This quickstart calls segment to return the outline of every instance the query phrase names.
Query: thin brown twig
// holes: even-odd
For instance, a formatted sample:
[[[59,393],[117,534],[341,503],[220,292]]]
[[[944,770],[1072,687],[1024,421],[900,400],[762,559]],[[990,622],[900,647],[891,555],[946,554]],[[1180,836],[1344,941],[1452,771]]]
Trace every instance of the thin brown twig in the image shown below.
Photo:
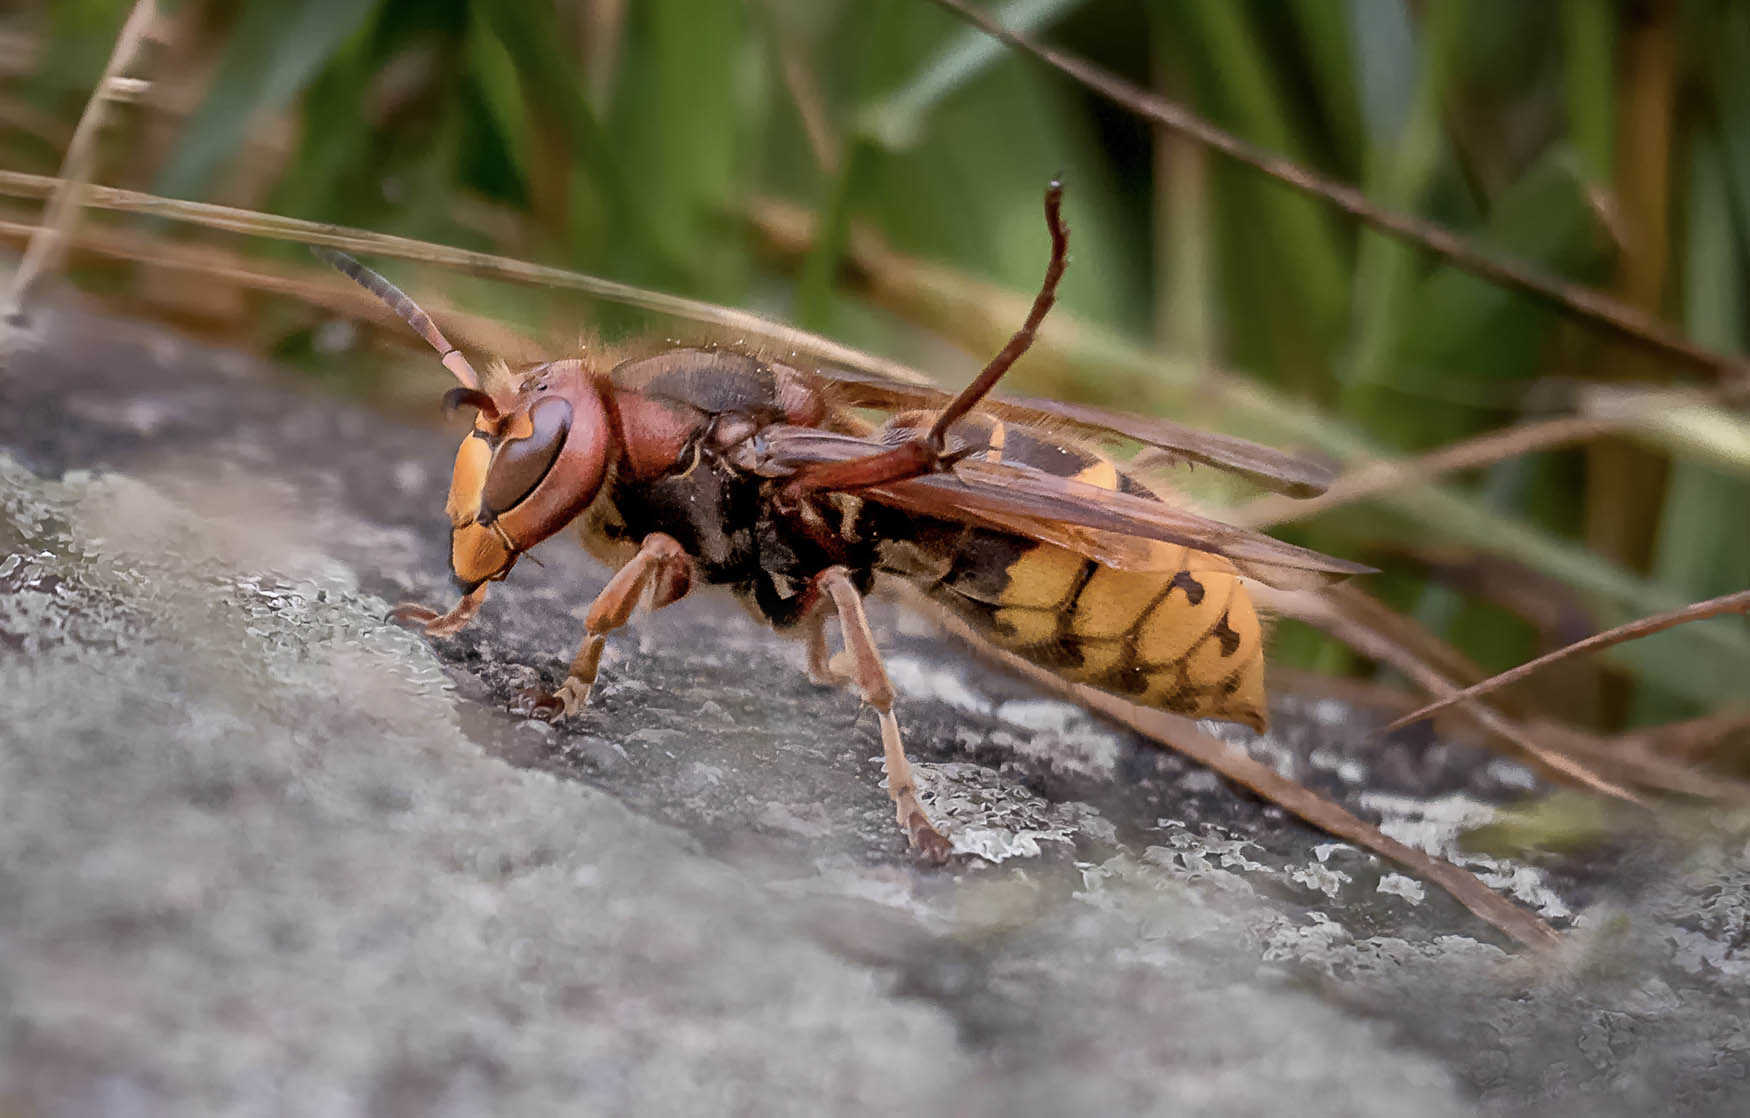
[[[327,269],[292,269],[267,261],[245,258],[216,246],[181,243],[126,229],[89,226],[71,231],[66,246],[71,249],[215,279],[249,289],[283,296],[337,313],[381,322],[389,339],[411,347],[414,339],[399,320],[390,321],[381,304]],[[473,347],[512,360],[537,352],[535,341],[503,325],[499,320],[454,307],[437,294],[421,294],[419,302],[445,323],[449,332]],[[31,223],[10,220],[0,213],[0,241],[26,243],[37,227]]]
[[[1670,792],[1712,801],[1742,800],[1750,789],[1654,754],[1635,755],[1625,751],[1607,751],[1582,745],[1589,736],[1547,720],[1506,724],[1527,740],[1557,755],[1568,757],[1609,781],[1638,790]],[[1363,640],[1396,643],[1398,659],[1389,661],[1405,676],[1414,678],[1408,665],[1416,661],[1442,676],[1445,691],[1452,691],[1454,680],[1476,681],[1483,674],[1463,656],[1408,617],[1398,613],[1349,584],[1325,588],[1320,595],[1340,611],[1348,628],[1327,630],[1345,641],[1361,626],[1373,633]],[[1390,707],[1393,717],[1419,705],[1404,692],[1394,692]],[[1453,713],[1489,733],[1491,722],[1476,717],[1472,708],[1463,705]],[[1334,687],[1354,686],[1356,681],[1339,681],[1319,676],[1319,693],[1330,693]],[[1367,705],[1379,706],[1383,695],[1374,691]],[[1435,677],[1421,681],[1425,689],[1434,689]],[[1273,668],[1279,685],[1283,669]],[[1358,649],[1365,652],[1372,644],[1358,645]]]
[[[1629,734],[1611,738],[1603,738],[1572,726],[1545,719],[1540,719],[1527,723],[1527,732],[1568,754],[1644,788],[1686,797],[1708,803],[1739,805],[1750,803],[1750,784],[1704,769],[1694,760],[1675,759],[1636,747],[1637,735]],[[1666,727],[1654,727],[1655,732]]]
[[[25,101],[6,96],[0,96],[0,127],[20,132],[54,150],[63,150],[71,139],[71,133],[64,123],[52,114]]]
[[[1456,687],[1483,678],[1487,673],[1468,656],[1413,617],[1394,609],[1353,582],[1325,587],[1321,594],[1354,623],[1363,625],[1383,639],[1398,644],[1407,655],[1413,656]]]
[[[1273,590],[1265,586],[1252,589],[1260,604],[1275,613],[1296,618],[1323,630],[1363,655],[1394,668],[1424,690],[1447,698],[1459,690],[1444,676],[1400,644],[1361,619],[1353,617],[1340,598],[1325,594]],[[1591,790],[1634,804],[1643,802],[1633,791],[1595,772],[1577,760],[1534,739],[1498,713],[1480,704],[1464,703],[1459,710],[1484,729],[1510,743],[1537,764]]]
[[[1648,313],[1592,288],[1564,282],[1521,262],[1477,247],[1472,241],[1434,222],[1379,207],[1359,191],[1218,129],[1175,102],[1130,83],[1079,58],[1008,29],[963,0],[933,0],[940,6],[1020,51],[1027,53],[1121,106],[1337,208],[1369,226],[1431,252],[1488,281],[1520,291],[1621,336],[1741,383],[1750,382],[1750,361],[1697,344]]]
[[[1410,724],[1457,703],[1468,702],[1479,696],[1523,679],[1545,667],[1573,657],[1660,632],[1687,623],[1730,614],[1750,614],[1750,589],[1692,604],[1680,609],[1633,621],[1568,645],[1477,683],[1408,714],[1388,725],[1382,733]]]
[[[95,142],[111,99],[111,87],[137,55],[156,16],[155,0],[137,0],[120,30],[106,65],[76,125],[63,159],[57,188],[49,195],[37,233],[28,244],[4,306],[0,308],[0,329],[19,315],[38,279],[58,265],[64,240],[77,218],[94,162]]]
[[[933,609],[929,612],[947,629],[1011,670],[1211,769],[1327,833],[1371,851],[1447,891],[1470,911],[1524,946],[1545,947],[1556,943],[1559,935],[1544,921],[1495,892],[1468,870],[1393,839],[1340,806],[1224,742],[1200,731],[1191,720],[1161,710],[1146,708],[1115,695],[1067,680],[989,643],[952,614]]]
[[[583,6],[582,20],[585,33],[582,47],[589,90],[589,101],[597,112],[605,115],[618,74],[624,48],[623,40],[627,0],[591,0]]]
[[[174,199],[113,187],[89,186],[84,203],[91,207],[154,216],[229,232],[439,264],[474,274],[530,285],[567,290],[766,339],[776,351],[786,348],[843,368],[887,376],[912,383],[929,383],[917,371],[814,333],[751,313],[569,270],[382,233],[220,205]],[[0,169],[0,193],[45,197],[61,181],[52,177]]]
[[[1625,420],[1588,416],[1560,416],[1505,428],[1467,439],[1416,457],[1378,460],[1361,465],[1340,476],[1323,494],[1303,499],[1290,499],[1272,495],[1260,497],[1239,508],[1228,519],[1237,525],[1258,528],[1290,523],[1413,484],[1428,482],[1449,473],[1475,469],[1529,453],[1565,446],[1611,434],[1626,426]]]
[[[1644,728],[1619,735],[1608,743],[1611,748],[1620,752],[1665,758],[1675,757],[1690,767],[1705,761],[1722,752],[1735,735],[1750,738],[1750,708],[1723,711],[1683,721]],[[1710,779],[1720,779],[1710,773]]]

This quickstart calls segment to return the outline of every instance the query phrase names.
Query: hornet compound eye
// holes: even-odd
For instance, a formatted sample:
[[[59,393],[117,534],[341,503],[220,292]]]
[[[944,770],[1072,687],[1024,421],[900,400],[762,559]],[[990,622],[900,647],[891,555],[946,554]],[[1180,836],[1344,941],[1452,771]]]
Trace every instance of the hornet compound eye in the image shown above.
[[[490,521],[515,507],[530,495],[547,475],[563,449],[571,425],[572,409],[569,403],[557,397],[549,397],[537,403],[528,413],[531,430],[527,436],[507,438],[499,444],[489,465],[481,495],[481,522]]]

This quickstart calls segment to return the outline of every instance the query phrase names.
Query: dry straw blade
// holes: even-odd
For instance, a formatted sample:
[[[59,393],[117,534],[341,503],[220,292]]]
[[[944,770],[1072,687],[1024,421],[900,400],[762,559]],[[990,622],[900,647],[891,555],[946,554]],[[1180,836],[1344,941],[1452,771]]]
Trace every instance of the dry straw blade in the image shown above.
[[[1593,652],[1694,622],[1732,614],[1750,614],[1750,589],[1693,604],[1670,612],[1635,621],[1571,644],[1442,698],[1394,721],[1386,729],[1396,729],[1432,715],[1455,704],[1468,703],[1483,695],[1523,679],[1545,668],[1573,657]]]
[[[352,253],[381,255],[441,265],[470,273],[523,284],[572,291],[762,339],[773,347],[888,377],[923,383],[924,379],[912,369],[772,319],[709,302],[672,295],[579,272],[397,236],[208,203],[191,202],[111,187],[90,187],[84,202],[95,208],[160,217],[222,231],[343,250]],[[0,169],[0,192],[42,197],[56,189],[58,179]]]
[[[58,180],[47,198],[41,223],[28,245],[0,311],[0,324],[12,321],[28,303],[32,289],[41,276],[56,269],[62,256],[66,238],[76,224],[92,170],[97,141],[111,98],[111,91],[144,46],[157,15],[155,0],[137,0],[121,29],[102,74],[79,119],[64,156]]]

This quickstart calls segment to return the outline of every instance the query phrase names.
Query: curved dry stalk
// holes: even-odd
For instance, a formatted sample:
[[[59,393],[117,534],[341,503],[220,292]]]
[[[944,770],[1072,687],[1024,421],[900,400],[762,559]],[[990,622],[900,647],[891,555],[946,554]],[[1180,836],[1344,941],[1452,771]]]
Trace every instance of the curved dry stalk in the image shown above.
[[[1523,679],[1543,668],[1575,656],[1599,650],[1691,622],[1729,614],[1750,614],[1750,589],[1699,602],[1683,608],[1634,621],[1563,647],[1442,698],[1396,720],[1385,728],[1385,732],[1404,726],[1458,703],[1467,703],[1479,696]]]
[[[111,89],[122,73],[133,62],[156,16],[156,0],[136,0],[116,39],[112,52],[81,114],[64,155],[57,186],[49,193],[40,225],[27,246],[4,306],[0,308],[0,323],[9,322],[20,313],[39,277],[57,266],[65,239],[77,219],[82,197],[87,188],[95,154],[95,142],[111,98]]]
[[[52,113],[26,101],[0,93],[0,128],[20,133],[53,150],[64,151],[71,140],[71,130]]]
[[[1278,591],[1259,586],[1251,588],[1260,605],[1276,613],[1305,621],[1366,656],[1393,668],[1430,693],[1450,697],[1460,692],[1447,678],[1396,641],[1350,615],[1338,599],[1327,594],[1299,591]],[[1593,791],[1638,805],[1642,799],[1625,786],[1606,778],[1574,759],[1535,740],[1498,713],[1479,704],[1463,703],[1459,710],[1483,729],[1507,741],[1539,765]]]
[[[1342,641],[1353,642],[1358,651],[1393,649],[1395,658],[1374,657],[1413,677],[1427,690],[1451,692],[1457,680],[1474,682],[1483,674],[1462,655],[1413,619],[1395,611],[1349,583],[1325,588],[1319,596],[1341,615],[1341,624],[1327,626],[1327,631]],[[1576,745],[1587,736],[1548,720],[1502,724],[1514,734],[1507,739],[1524,749],[1524,741],[1585,766],[1609,782],[1638,790],[1669,792],[1715,802],[1743,798],[1745,790],[1698,772],[1692,767],[1650,754],[1636,756],[1622,751],[1612,752]],[[1486,715],[1479,719],[1474,712],[1485,708],[1460,705],[1457,714],[1487,730],[1491,725]],[[1419,665],[1427,672],[1425,679],[1411,675],[1411,665]],[[1416,705],[1413,701],[1397,703],[1400,712]],[[1332,684],[1328,679],[1322,686],[1328,690]]]
[[[1750,709],[1737,709],[1627,732],[1609,741],[1610,746],[1618,750],[1662,757],[1675,757],[1692,764],[1705,761],[1718,754],[1730,738],[1750,732]]]
[[[1474,242],[1434,222],[1379,207],[1358,189],[1333,180],[1214,127],[1179,104],[1127,82],[1079,58],[1008,29],[962,0],[933,0],[959,17],[1142,117],[1321,200],[1377,230],[1427,250],[1488,281],[1530,295],[1577,318],[1740,383],[1750,382],[1750,361],[1694,343],[1651,314],[1592,288],[1562,281],[1521,262],[1482,249]]]
[[[1412,484],[1430,481],[1450,473],[1475,469],[1529,453],[1566,446],[1614,433],[1627,425],[1627,420],[1589,416],[1563,416],[1521,424],[1473,437],[1416,457],[1375,460],[1342,474],[1323,494],[1303,499],[1288,499],[1271,494],[1251,501],[1226,518],[1234,523],[1255,529],[1294,522]]]
[[[524,284],[568,290],[765,339],[774,345],[853,371],[861,371],[918,384],[933,383],[909,367],[759,315],[578,272],[387,234],[207,203],[192,202],[112,187],[89,187],[85,199],[90,207],[159,217],[213,229],[358,253],[390,256],[452,267],[470,273]],[[0,169],[0,192],[43,197],[56,189],[62,180]]]
[[[1492,890],[1472,873],[1452,863],[1399,842],[1340,806],[1222,741],[1199,730],[1191,720],[1157,709],[1150,709],[1087,685],[1071,682],[990,643],[957,618],[943,610],[932,608],[919,594],[917,604],[945,628],[1012,671],[1069,700],[1105,716],[1213,770],[1322,831],[1373,852],[1445,890],[1470,911],[1522,945],[1545,948],[1557,942],[1560,936],[1543,920]]]
[[[1657,735],[1668,730],[1680,735],[1690,728],[1684,723],[1605,738],[1563,723],[1538,718],[1526,724],[1527,733],[1597,767],[1601,772],[1612,772],[1643,787],[1700,801],[1740,807],[1750,802],[1750,784],[1704,770],[1694,759],[1672,759],[1642,744],[1657,740]],[[1731,726],[1734,719],[1739,724],[1750,724],[1750,715],[1736,714],[1698,721],[1694,729],[1704,733],[1709,726]]]
[[[1325,587],[1321,594],[1349,623],[1365,627],[1380,639],[1392,643],[1401,650],[1401,655],[1413,657],[1455,687],[1484,678],[1486,672],[1468,656],[1413,617],[1394,609],[1355,583],[1351,582]]]
[[[296,269],[261,260],[243,257],[217,246],[179,242],[121,228],[87,227],[69,232],[66,247],[89,253],[217,279],[251,290],[288,297],[335,313],[388,323],[380,303],[327,269]],[[535,340],[507,327],[498,320],[461,309],[434,294],[421,294],[420,302],[445,322],[451,333],[470,346],[513,361],[534,362],[542,351]],[[0,218],[0,241],[27,242],[37,225]],[[399,344],[411,344],[405,326],[397,320],[387,334]]]

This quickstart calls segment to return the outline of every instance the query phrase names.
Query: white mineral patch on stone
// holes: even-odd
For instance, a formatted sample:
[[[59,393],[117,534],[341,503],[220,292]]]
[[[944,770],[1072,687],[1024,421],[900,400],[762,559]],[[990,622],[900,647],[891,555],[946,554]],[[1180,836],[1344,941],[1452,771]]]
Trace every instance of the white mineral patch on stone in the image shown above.
[[[1326,864],[1333,853],[1340,851],[1354,851],[1354,847],[1347,843],[1336,842],[1318,843],[1313,848],[1313,854],[1320,864]]]
[[[1015,832],[987,826],[969,826],[956,829],[950,838],[955,853],[975,855],[993,863],[1000,863],[1010,858],[1029,858],[1039,856],[1040,850],[1036,834],[1027,831]]]
[[[1445,855],[1461,833],[1491,823],[1496,815],[1496,808],[1459,793],[1431,800],[1380,792],[1364,792],[1358,797],[1363,807],[1379,813],[1381,817],[1380,828],[1387,836],[1431,854]]]
[[[1342,871],[1328,869],[1318,863],[1294,868],[1289,875],[1292,881],[1332,899],[1338,898],[1343,887],[1353,881],[1352,876]]]
[[[955,850],[998,864],[1009,859],[1038,857],[1041,841],[1071,842],[1078,830],[1078,815],[1089,810],[1085,805],[1055,805],[986,768],[968,763],[956,762],[938,765],[918,764],[913,766],[922,802],[948,834]]]
[[[1188,792],[1204,794],[1218,792],[1221,788],[1221,779],[1213,770],[1197,767],[1187,771],[1178,781],[1179,787]]]
[[[1382,876],[1378,885],[1378,892],[1386,894],[1400,896],[1414,904],[1421,904],[1425,898],[1425,887],[1414,879],[1401,874],[1390,873]]]
[[[1674,927],[1666,932],[1673,950],[1673,962],[1688,973],[1698,975],[1717,974],[1725,976],[1740,986],[1750,981],[1750,960],[1719,939],[1690,929]]]
[[[899,656],[886,658],[887,673],[902,699],[933,699],[968,713],[989,714],[991,703],[971,689],[958,674],[943,669],[941,663],[929,663],[908,657]]]
[[[994,711],[997,717],[1026,732],[1018,736],[1014,748],[1019,755],[1046,759],[1055,769],[1108,779],[1115,770],[1124,745],[1117,735],[1090,717],[1083,708],[1056,700],[1030,699],[1005,701]]]
[[[1485,771],[1490,778],[1506,786],[1526,790],[1534,789],[1537,785],[1536,776],[1528,767],[1507,758],[1495,758],[1488,763]]]
[[[1004,701],[996,710],[996,716],[1014,725],[1035,732],[1063,734],[1073,725],[1087,722],[1086,712],[1081,708],[1061,701],[1042,699]]]
[[[1518,865],[1488,856],[1460,854],[1453,859],[1471,870],[1491,888],[1504,892],[1534,909],[1546,919],[1558,919],[1572,916],[1572,910],[1548,883],[1545,874],[1536,868]]]
[[[1361,804],[1381,814],[1380,830],[1391,838],[1469,869],[1490,887],[1514,897],[1548,919],[1570,918],[1572,910],[1550,885],[1543,870],[1460,848],[1459,839],[1464,833],[1492,822],[1498,813],[1493,806],[1460,794],[1425,800],[1383,793],[1362,793]]]
[[[1359,784],[1366,778],[1366,768],[1361,763],[1334,750],[1315,750],[1309,756],[1310,763],[1316,768],[1335,773],[1339,779],[1349,784]]]

